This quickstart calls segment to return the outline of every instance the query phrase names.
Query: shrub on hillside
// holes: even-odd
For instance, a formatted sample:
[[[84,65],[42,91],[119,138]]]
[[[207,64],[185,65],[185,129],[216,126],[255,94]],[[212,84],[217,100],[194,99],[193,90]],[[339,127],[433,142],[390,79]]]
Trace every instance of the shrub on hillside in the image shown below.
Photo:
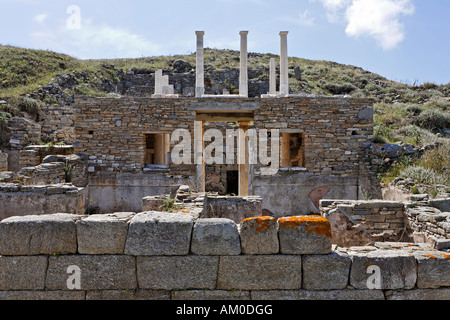
[[[33,115],[35,116],[39,114],[40,110],[41,102],[32,98],[28,97],[23,97],[19,103],[19,109],[22,111],[26,112],[31,115]]]
[[[357,87],[350,83],[344,83],[340,84],[332,83],[325,83],[323,87],[329,92],[335,95],[348,94],[358,89]]]
[[[411,166],[404,169],[400,172],[400,176],[404,178],[409,178],[420,183],[431,185],[437,185],[435,184],[446,185],[449,183],[449,177],[441,174],[432,169],[425,168],[421,166]]]
[[[414,124],[422,128],[434,131],[439,131],[445,128],[450,125],[450,117],[442,112],[438,110],[433,108],[434,109],[429,109],[423,112],[415,119]]]
[[[401,136],[401,140],[408,143],[412,144],[417,145],[431,144],[436,142],[439,140],[437,136],[427,130],[421,128],[415,125],[408,125],[403,127],[396,131],[397,134]]]

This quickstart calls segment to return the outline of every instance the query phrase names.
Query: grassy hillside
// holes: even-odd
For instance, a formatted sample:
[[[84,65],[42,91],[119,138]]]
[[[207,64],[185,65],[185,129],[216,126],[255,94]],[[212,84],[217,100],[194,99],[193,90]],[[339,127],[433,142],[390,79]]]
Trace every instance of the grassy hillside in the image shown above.
[[[381,76],[354,66],[339,64],[334,62],[310,60],[294,57],[289,57],[290,87],[293,93],[299,93],[325,95],[348,94],[354,97],[364,97],[373,98],[375,102],[375,143],[395,143],[402,142],[421,146],[441,141],[443,149],[429,151],[420,159],[403,159],[388,167],[380,167],[380,180],[388,183],[408,169],[419,167],[414,173],[407,173],[424,182],[431,182],[429,173],[419,172],[422,168],[444,178],[438,180],[450,185],[450,145],[447,131],[450,127],[450,84],[440,85],[429,83],[418,85],[410,85],[389,80]],[[57,103],[47,96],[38,101],[32,97],[33,92],[53,81],[60,75],[73,75],[78,81],[63,89],[63,95],[83,94],[97,96],[108,95],[101,85],[105,83],[117,83],[120,79],[120,74],[135,69],[147,69],[150,73],[161,68],[172,72],[175,60],[183,60],[195,67],[195,54],[184,55],[149,57],[136,59],[92,60],[79,60],[64,54],[47,51],[33,50],[7,46],[0,46],[0,101],[0,134],[6,126],[9,117],[26,112],[33,115],[42,103]],[[205,48],[205,71],[239,68],[239,52],[232,50],[220,50]],[[270,58],[279,56],[271,54],[249,53],[249,69],[259,69],[264,71],[258,80],[268,80],[268,68]]]

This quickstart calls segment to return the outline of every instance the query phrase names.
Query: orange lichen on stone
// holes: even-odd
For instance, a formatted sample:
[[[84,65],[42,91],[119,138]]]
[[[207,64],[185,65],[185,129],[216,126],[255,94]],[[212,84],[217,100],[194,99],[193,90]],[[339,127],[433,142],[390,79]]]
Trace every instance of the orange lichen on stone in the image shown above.
[[[450,255],[446,254],[442,254],[443,257],[447,259],[450,259]]]
[[[247,227],[253,229],[254,229],[258,232],[267,231],[271,228],[271,222],[276,222],[276,218],[265,216],[261,216],[263,217],[253,217],[242,220],[242,224],[246,226],[242,229],[247,231]]]
[[[305,230],[308,234],[314,233],[320,236],[324,236],[330,238],[332,237],[331,230],[331,226],[328,220],[320,216],[316,215],[309,216],[300,216],[281,218],[278,220],[279,226],[288,229],[297,229],[303,226]]]
[[[430,254],[428,254],[424,256],[429,257],[433,259],[436,259],[436,257]]]

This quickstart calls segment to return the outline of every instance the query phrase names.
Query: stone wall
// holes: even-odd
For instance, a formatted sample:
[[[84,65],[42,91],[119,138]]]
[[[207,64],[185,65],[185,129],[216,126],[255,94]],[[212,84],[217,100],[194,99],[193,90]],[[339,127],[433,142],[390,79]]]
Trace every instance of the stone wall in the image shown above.
[[[408,219],[405,213],[405,204],[402,202],[375,200],[366,201],[364,200],[355,201],[343,200],[320,200],[321,215],[329,219],[333,227],[333,243],[344,246],[372,244],[376,241],[403,241],[412,240],[408,237],[411,233]]]
[[[443,212],[436,208],[429,205],[421,205],[417,206],[411,206],[406,209],[406,214],[408,218],[410,228],[414,231],[414,235],[417,241],[426,242],[439,242],[439,240],[446,240],[450,243],[450,212]]]
[[[0,220],[13,216],[34,215],[39,215],[63,212],[74,214],[84,214],[85,204],[85,190],[69,184],[59,184],[36,186],[24,186],[20,184],[12,183],[2,183],[0,186],[0,204]]]
[[[302,133],[304,138],[303,162],[301,167],[291,168],[283,168],[274,176],[263,174],[261,163],[251,166],[249,177],[249,194],[263,197],[263,208],[278,217],[284,214],[295,215],[302,214],[319,213],[318,199],[326,195],[330,198],[361,199],[364,183],[372,173],[365,163],[364,145],[373,139],[373,109],[371,100],[340,97],[295,97],[270,99],[248,98],[163,98],[159,99],[126,97],[122,98],[106,98],[76,97],[74,110],[76,115],[75,126],[76,141],[74,145],[76,153],[84,155],[86,159],[86,175],[89,182],[109,180],[108,189],[114,192],[116,175],[134,174],[137,187],[140,179],[145,179],[146,174],[159,175],[173,179],[181,178],[196,181],[198,174],[196,164],[175,165],[171,162],[170,167],[158,170],[145,168],[145,135],[151,133],[172,134],[175,129],[187,129],[191,134],[191,160],[194,164],[194,124],[197,113],[244,112],[254,114],[254,126],[255,130],[266,129],[278,129],[283,133]],[[142,193],[143,188],[135,187],[137,203],[145,196],[161,194],[167,191]],[[136,207],[125,206],[122,210],[114,204],[104,205],[117,210],[138,211]],[[89,189],[102,193],[99,187],[104,184],[96,184],[95,188]],[[172,141],[170,147],[171,152],[178,142]],[[215,178],[208,174],[206,184]],[[92,195],[93,201],[97,202],[101,199]],[[300,203],[292,199],[301,199]],[[127,191],[132,192],[132,186]],[[145,183],[139,185],[146,187]]]
[[[153,172],[137,174],[123,173],[118,173],[113,176],[110,175],[90,177],[88,185],[88,201],[89,205],[102,213],[110,213],[120,211],[142,211],[142,198],[153,195],[170,194],[171,189],[175,186],[186,185],[192,185],[194,180],[189,176],[172,176],[164,174],[168,170],[161,172]]]
[[[55,143],[62,142],[67,144],[71,144],[75,141],[74,130],[75,114],[72,106],[62,105],[41,105],[42,115],[40,120],[41,126],[41,133],[43,141],[49,141]]]
[[[435,199],[426,201],[398,201],[376,200],[365,201],[333,200],[320,200],[321,215],[327,218],[331,223],[333,231],[333,243],[342,246],[361,245],[372,244],[377,241],[411,241],[417,243],[429,243],[450,249],[450,213],[437,208],[445,209],[449,199]]]
[[[8,125],[10,132],[10,136],[9,145],[12,150],[22,150],[26,146],[33,144],[37,144],[41,139],[41,125],[29,119],[20,117],[13,117],[8,121]]]
[[[0,299],[111,300],[196,300],[200,299],[219,300],[229,299],[238,300],[370,300],[399,299],[425,300],[450,299],[450,254],[427,246],[378,243],[373,247],[343,249],[332,246],[330,223],[322,217],[288,217],[277,219],[269,217],[249,218],[237,224],[227,219],[197,219],[189,214],[146,212],[142,213],[121,213],[85,217],[64,214],[10,218],[0,222],[0,267],[3,275],[0,279]]]
[[[92,157],[92,172],[103,171],[115,172],[120,171],[138,171],[143,169],[145,153],[144,146],[145,133],[165,133],[172,134],[175,129],[188,129],[193,137],[196,112],[208,110],[215,112],[230,110],[243,110],[247,105],[254,113],[254,129],[279,129],[283,132],[301,132],[305,134],[304,165],[309,173],[342,176],[358,176],[362,159],[363,143],[370,141],[373,137],[373,109],[371,100],[334,97],[318,97],[314,98],[300,97],[271,99],[219,98],[181,98],[173,99],[123,98],[125,99],[77,97],[75,109],[76,114],[75,129],[76,136],[75,151],[79,153],[85,153]]]

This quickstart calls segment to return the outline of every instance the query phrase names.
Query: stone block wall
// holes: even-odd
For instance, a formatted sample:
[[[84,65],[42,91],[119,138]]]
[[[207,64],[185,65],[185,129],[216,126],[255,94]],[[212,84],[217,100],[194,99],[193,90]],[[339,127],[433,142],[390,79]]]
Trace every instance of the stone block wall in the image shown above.
[[[73,214],[84,214],[85,206],[85,189],[76,187],[70,184],[34,185],[28,186],[14,183],[2,183],[0,186],[0,217],[1,220],[14,216],[33,215],[39,215],[63,212]]]
[[[33,121],[26,118],[18,117],[14,117],[9,120],[8,125],[10,132],[10,136],[9,145],[12,150],[22,150],[26,146],[33,144],[37,144],[41,139],[41,125]]]
[[[42,114],[42,118],[40,122],[42,123],[41,132],[42,136],[42,140],[54,142],[54,143],[61,142],[68,144],[72,144],[75,140],[74,131],[74,127],[75,117],[74,110],[72,106],[60,105],[41,105]]]
[[[259,111],[255,113],[255,127],[261,129],[278,129],[282,132],[304,132],[304,167],[311,173],[315,175],[334,175],[344,177],[358,175],[364,154],[363,144],[372,140],[373,136],[373,101],[369,99],[354,99],[330,97],[319,97],[313,98],[303,97],[292,97],[281,99],[260,99],[261,107]]]
[[[75,125],[76,141],[74,145],[76,153],[86,154],[89,158],[89,174],[94,175],[100,172],[113,175],[120,172],[143,173],[145,153],[145,134],[151,133],[170,134],[177,129],[186,129],[193,133],[194,129],[195,112],[183,107],[183,102],[176,99],[156,99],[134,98],[117,99],[82,97],[77,97],[75,106],[76,118]],[[180,175],[180,167],[176,167],[173,174]],[[188,166],[187,170],[193,170],[192,166]],[[181,172],[185,168],[181,165]]]
[[[433,242],[437,239],[447,240],[450,239],[450,212],[443,212],[436,208],[429,206],[422,206],[411,206],[406,209],[406,214],[408,218],[410,228],[413,230],[418,241],[428,242],[429,241]]]
[[[373,100],[336,97],[296,97],[272,99],[244,98],[227,99],[222,97],[212,98],[179,98],[161,99],[139,98],[106,98],[76,97],[75,110],[76,115],[75,126],[76,141],[74,145],[76,153],[84,153],[91,157],[91,174],[99,172],[142,172],[145,155],[145,133],[163,133],[172,134],[175,129],[188,129],[193,142],[194,122],[198,111],[222,112],[231,110],[240,111],[248,105],[254,113],[254,129],[278,129],[282,132],[304,132],[305,143],[304,152],[304,166],[308,172],[314,175],[332,175],[344,177],[359,175],[362,158],[363,144],[373,139]],[[171,144],[171,150],[179,142]]]
[[[336,300],[433,299],[450,300],[450,256],[447,252],[412,244],[377,244],[373,247],[359,247],[347,249],[331,246],[330,223],[322,217],[286,217],[278,220],[267,217],[250,218],[237,224],[226,218],[196,219],[190,214],[145,212],[141,213],[119,213],[87,217],[63,214],[9,218],[0,222],[0,299],[113,300],[203,300],[298,300],[331,299]]]
[[[411,240],[407,237],[410,235],[409,222],[405,213],[405,204],[401,202],[374,200],[367,201],[363,200],[349,201],[351,200],[320,200],[321,215],[332,221],[333,229],[333,243],[343,246],[368,244],[377,241],[400,241]]]

